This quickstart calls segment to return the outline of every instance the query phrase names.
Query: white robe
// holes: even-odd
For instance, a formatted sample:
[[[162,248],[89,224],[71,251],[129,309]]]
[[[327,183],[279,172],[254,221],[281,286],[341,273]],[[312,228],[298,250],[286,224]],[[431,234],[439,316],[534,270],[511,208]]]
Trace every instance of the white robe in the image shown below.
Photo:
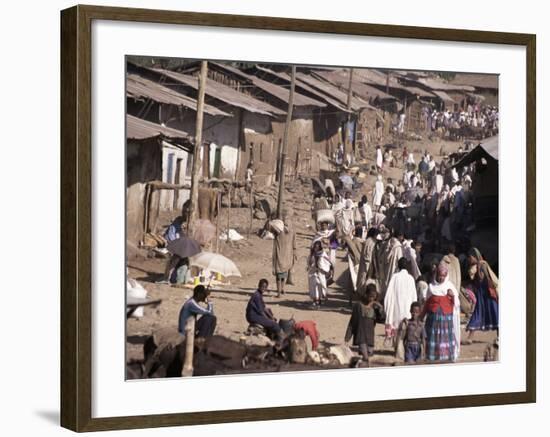
[[[411,274],[415,280],[421,275],[420,269],[419,269],[417,261],[417,254],[415,249],[411,247],[412,240],[405,240],[402,245],[403,245],[403,254],[406,259],[410,262],[411,266]]]
[[[327,286],[325,273],[330,270],[331,264],[330,260],[327,254],[323,251],[318,257],[310,257],[308,260],[308,278],[309,294],[312,300],[316,301],[327,297]]]
[[[410,309],[411,304],[417,300],[417,294],[415,282],[412,276],[404,269],[392,275],[385,295],[384,304],[386,315],[386,319],[385,323],[395,329],[397,329],[404,318],[411,318]]]
[[[439,174],[435,176],[435,184],[436,192],[439,193],[442,191],[444,180],[442,175]]]
[[[344,203],[342,201],[339,201],[334,203],[333,202],[332,209],[335,213],[336,212],[344,208]]]
[[[311,243],[311,247],[313,246],[315,242],[324,240],[325,239],[330,239],[332,235],[335,231],[334,229],[328,229],[323,231],[324,230],[317,231],[317,233],[315,234]]]
[[[457,173],[456,168],[453,167],[451,171],[451,173],[452,181],[456,183],[459,179],[458,172]]]
[[[432,296],[443,296],[447,295],[447,291],[450,289],[454,294],[453,327],[455,338],[455,359],[458,359],[460,351],[461,334],[460,321],[460,301],[458,292],[453,284],[449,279],[448,274],[444,281],[442,284],[433,282],[429,285],[426,297],[427,300]]]
[[[373,192],[373,205],[378,208],[381,204],[382,197],[384,193],[384,185],[382,181],[376,181]]]
[[[376,163],[377,167],[382,168],[383,164],[383,155],[381,149],[377,149]]]
[[[343,208],[338,210],[335,215],[337,228],[341,234],[351,236],[355,227],[354,216],[354,209],[348,208]]]
[[[372,210],[369,204],[368,203],[364,203],[362,207],[362,211],[365,222],[366,227],[368,228],[373,217]]]

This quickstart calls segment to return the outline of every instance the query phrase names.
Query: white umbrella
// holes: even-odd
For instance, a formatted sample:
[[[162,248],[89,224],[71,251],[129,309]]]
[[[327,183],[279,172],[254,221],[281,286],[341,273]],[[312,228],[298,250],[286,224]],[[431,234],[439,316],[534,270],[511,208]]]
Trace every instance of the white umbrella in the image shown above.
[[[190,265],[199,267],[203,269],[218,273],[226,277],[233,276],[241,277],[241,274],[234,262],[223,255],[211,252],[202,252],[189,258]]]

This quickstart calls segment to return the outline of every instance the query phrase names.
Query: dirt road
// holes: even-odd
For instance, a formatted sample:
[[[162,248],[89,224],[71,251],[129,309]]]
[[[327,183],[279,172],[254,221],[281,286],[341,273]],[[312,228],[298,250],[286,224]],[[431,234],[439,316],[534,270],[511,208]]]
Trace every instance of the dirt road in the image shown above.
[[[292,317],[297,321],[314,320],[317,324],[323,345],[342,344],[351,311],[348,302],[348,292],[336,284],[329,288],[329,299],[326,305],[317,310],[311,309],[307,289],[306,259],[313,233],[313,223],[310,212],[311,193],[298,189],[293,193],[289,193],[286,202],[292,212],[294,225],[297,233],[298,260],[293,271],[295,284],[287,287],[287,292],[278,299],[272,291],[264,300],[278,318],[288,319]],[[270,282],[271,291],[275,286],[271,268],[272,241],[260,239],[256,234],[252,234],[250,239],[231,244],[220,242],[220,252],[237,263],[243,278],[231,278],[230,283],[216,289],[211,296],[218,322],[217,333],[237,340],[249,326],[245,319],[245,307],[260,278],[267,278]],[[164,259],[140,257],[129,261],[129,275],[139,281],[148,291],[149,297],[162,299],[162,304],[156,309],[146,308],[142,319],[129,319],[127,325],[127,360],[142,359],[142,339],[160,327],[177,326],[179,312],[183,303],[191,294],[192,290],[154,283],[164,272]],[[488,342],[494,341],[496,333],[479,333],[474,344],[462,347],[460,361],[481,361]],[[394,362],[390,348],[383,345],[384,326],[377,324],[375,354],[370,365],[390,365]],[[244,236],[248,231],[249,209],[231,209],[231,226]],[[410,151],[428,149],[438,160],[441,143],[425,143],[414,142],[406,144]],[[334,276],[346,275],[347,264],[344,260],[345,251],[338,251]],[[383,176],[397,178],[401,176],[402,170],[392,168]],[[369,193],[375,177],[369,175],[365,181],[364,191]],[[454,151],[460,143],[444,143],[447,152]],[[253,231],[259,230],[264,225],[263,221],[253,220]],[[225,217],[226,211],[222,209],[221,216]],[[415,153],[418,162],[419,153]]]

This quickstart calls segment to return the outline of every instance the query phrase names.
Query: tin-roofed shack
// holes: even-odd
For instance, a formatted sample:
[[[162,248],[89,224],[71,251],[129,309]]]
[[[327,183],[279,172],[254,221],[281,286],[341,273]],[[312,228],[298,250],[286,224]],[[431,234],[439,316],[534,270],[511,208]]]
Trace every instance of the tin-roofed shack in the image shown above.
[[[305,107],[295,107],[293,113],[289,159],[288,167],[294,168],[297,150],[312,154],[308,165],[312,174],[317,174],[320,168],[326,168],[327,157],[331,157],[336,150],[339,142],[342,142],[342,123],[346,120],[348,112],[343,104],[336,99],[323,93],[311,86],[297,79],[296,84],[296,93],[324,103],[327,107],[316,107],[312,109]],[[278,85],[289,90],[291,80],[290,75],[286,70],[274,71],[270,66],[256,66],[246,71],[265,80]],[[278,138],[282,139],[284,128],[284,120],[278,120],[274,125],[274,129],[278,134]],[[299,155],[304,156],[304,152]]]
[[[460,161],[454,165],[458,168],[474,164],[475,170],[473,177],[473,184],[472,189],[474,197],[474,214],[476,223],[480,225],[491,225],[498,224],[498,185],[499,177],[498,154],[498,136],[493,136],[483,141],[469,153],[463,157]]]
[[[246,116],[243,125],[243,133],[244,141],[241,145],[240,150],[241,162],[247,164],[253,161],[255,172],[255,182],[262,184],[270,185],[277,177],[277,164],[283,137],[286,112],[288,108],[289,92],[289,87],[263,79],[254,74],[254,70],[243,71],[234,66],[223,63],[210,62],[208,72],[209,78],[221,84],[228,86],[241,93],[277,108],[280,111],[269,120],[269,129],[261,123],[257,116]],[[313,141],[313,121],[317,111],[327,107],[327,103],[295,91],[293,117],[287,154],[286,170],[289,175],[296,172],[305,173],[310,172],[312,149],[316,149],[316,145]],[[186,74],[198,75],[198,64],[191,64],[186,66],[183,70]],[[243,179],[246,165],[240,165],[238,177]]]
[[[482,74],[478,73],[474,74],[462,73],[457,73],[450,83],[456,85],[471,85],[475,90],[469,95],[476,96],[482,99],[484,104],[498,107],[498,85],[499,79],[497,74]]]
[[[148,197],[146,187],[149,182],[158,181],[178,185],[190,182],[191,167],[193,146],[187,133],[147,121],[128,114],[126,120],[127,212],[127,239],[135,243],[142,241],[146,232],[154,231],[159,210],[181,210],[183,204],[189,196],[188,190],[156,190]],[[146,213],[151,207],[158,213],[147,220]]]
[[[346,144],[346,152],[352,153],[355,149],[358,136],[363,145],[363,130],[356,129],[356,124],[358,117],[362,111],[372,112],[376,109],[357,94],[352,95],[350,111],[347,107],[347,90],[343,90],[339,85],[326,80],[321,74],[334,71],[315,67],[301,67],[297,74],[296,89],[300,93],[325,102],[328,108],[314,109],[313,124],[313,137],[312,148],[313,152],[312,165],[312,173],[316,174],[320,169],[330,170],[324,163],[327,157],[333,157],[339,143]],[[290,83],[290,75],[285,71],[276,71],[264,66],[256,66],[255,70],[257,75],[267,78],[275,83],[288,87]]]
[[[207,82],[205,100],[207,104],[229,115],[225,116],[212,115],[205,111],[203,133],[203,144],[201,153],[203,160],[202,175],[206,177],[233,178],[242,179],[249,162],[246,149],[245,128],[250,132],[268,136],[272,133],[271,124],[271,119],[277,115],[282,115],[286,112],[253,97],[239,92],[230,87],[210,79]],[[139,74],[170,88],[174,91],[193,99],[197,99],[198,89],[198,79],[190,75],[168,70],[135,67]],[[195,131],[196,112],[192,111],[185,111],[164,120],[165,124],[184,130],[194,137]],[[270,139],[262,143],[262,155],[266,154],[272,147]],[[272,183],[267,176],[265,181],[257,181],[261,183]]]
[[[356,123],[354,127],[355,135],[354,139],[356,154],[364,158],[368,149],[381,142],[383,137],[383,127],[385,122],[384,113],[397,110],[399,104],[396,98],[379,90],[376,88],[354,79],[355,75],[352,76],[351,87],[352,95],[357,97],[363,101],[368,102],[369,106],[361,105],[360,109],[356,107],[355,116]],[[322,70],[313,72],[313,76],[336,87],[342,92],[347,94],[350,84],[350,69],[337,69],[339,70],[327,71]]]

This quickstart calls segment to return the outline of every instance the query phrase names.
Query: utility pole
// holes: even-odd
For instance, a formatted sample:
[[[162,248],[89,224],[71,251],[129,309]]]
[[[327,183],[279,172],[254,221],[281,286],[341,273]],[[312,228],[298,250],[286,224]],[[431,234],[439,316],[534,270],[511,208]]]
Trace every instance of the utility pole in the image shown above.
[[[390,77],[390,73],[391,72],[387,71],[386,82],[386,94],[389,94],[389,85]]]
[[[346,133],[345,144],[350,146],[345,148],[351,150],[353,146],[353,142],[348,135],[349,123],[351,122],[352,98],[352,84],[354,69],[350,67],[349,72],[348,92],[347,97],[347,107],[348,113],[347,118]],[[355,156],[355,149],[354,154]]]
[[[352,94],[352,85],[354,69],[352,68],[350,68],[349,73],[348,91],[347,98],[347,107],[348,111],[350,111],[352,106],[351,104]]]
[[[198,195],[201,166],[202,131],[203,127],[203,116],[205,93],[207,74],[207,61],[202,61],[199,79],[199,84],[197,110],[195,134],[195,146],[193,156],[193,165],[191,181],[190,206],[189,211],[187,234],[190,236],[198,217]]]
[[[289,134],[292,117],[296,74],[296,68],[293,64],[291,68],[291,83],[288,106],[285,128],[279,166],[280,172],[279,186],[277,208],[277,217],[282,219],[282,211],[283,199],[284,185],[285,163],[288,145]]]

